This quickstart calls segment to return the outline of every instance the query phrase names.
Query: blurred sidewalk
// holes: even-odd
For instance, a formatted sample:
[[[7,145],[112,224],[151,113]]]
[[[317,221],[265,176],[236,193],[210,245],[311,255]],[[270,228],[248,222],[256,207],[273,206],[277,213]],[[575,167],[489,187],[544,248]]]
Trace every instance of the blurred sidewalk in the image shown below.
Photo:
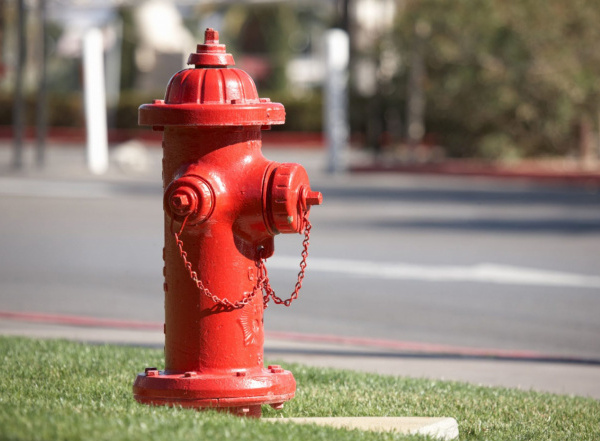
[[[490,162],[472,159],[449,159],[431,163],[401,162],[395,159],[375,158],[367,151],[351,149],[348,155],[349,170],[353,173],[379,174],[392,173],[410,175],[427,175],[505,179],[538,183],[583,185],[587,187],[600,187],[600,164],[584,167],[575,159],[547,159],[506,162]],[[87,170],[85,144],[74,142],[65,143],[49,141],[46,150],[45,166],[39,169],[35,164],[35,154],[33,141],[24,142],[24,168],[19,171],[12,169],[12,140],[0,138],[0,177],[6,175],[41,178],[86,179],[113,181],[161,181],[161,162],[162,152],[159,142],[147,140],[134,140],[114,145],[110,149],[110,165],[107,173],[100,176],[93,175]],[[263,145],[263,151],[268,158],[282,162],[300,162],[311,173],[325,174],[327,166],[327,150],[314,143],[308,143],[301,138],[296,145],[286,136],[283,141],[275,136]]]
[[[25,142],[23,152],[23,166],[19,171],[12,167],[13,151],[12,143],[8,140],[0,140],[0,176],[23,177],[21,178],[107,181],[161,181],[161,163],[162,151],[160,146],[148,146],[142,142],[136,141],[120,144],[110,149],[109,154],[110,164],[107,173],[100,175],[94,175],[88,170],[86,162],[86,144],[72,143],[48,143],[45,153],[45,159],[43,167],[38,167],[35,162],[35,151],[33,142]]]
[[[37,167],[35,160],[35,150],[33,142],[25,142],[23,152],[23,169],[17,170],[12,167],[13,155],[13,149],[11,140],[0,140],[0,177],[14,177],[40,179],[88,180],[110,182],[162,182],[162,150],[159,143],[134,140],[111,146],[109,153],[109,167],[107,173],[100,175],[94,175],[88,169],[86,163],[86,149],[85,144],[77,143],[49,143],[46,150],[44,167]],[[281,162],[299,162],[310,172],[322,174],[326,167],[326,151],[318,148],[289,145],[281,146],[275,144],[270,146],[263,146],[263,152],[267,158]]]
[[[592,166],[585,168],[575,159],[560,159],[530,160],[514,162],[499,162],[495,163],[470,159],[449,159],[435,163],[417,163],[413,164],[399,163],[387,163],[367,162],[353,166],[351,171],[362,173],[371,173],[376,172],[438,175],[519,179],[541,182],[579,184],[600,186],[600,166]]]

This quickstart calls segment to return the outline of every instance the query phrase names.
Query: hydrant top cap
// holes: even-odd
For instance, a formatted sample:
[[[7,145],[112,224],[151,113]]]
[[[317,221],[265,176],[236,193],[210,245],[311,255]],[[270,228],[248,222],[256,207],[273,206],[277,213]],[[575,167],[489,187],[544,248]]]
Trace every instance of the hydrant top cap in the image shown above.
[[[198,44],[196,53],[191,53],[186,64],[194,64],[197,68],[202,67],[224,67],[235,64],[232,54],[226,53],[226,46],[223,44],[219,44],[219,32],[209,27],[205,32],[205,40],[204,44]]]
[[[226,67],[234,64],[233,56],[225,52],[225,45],[219,43],[217,31],[210,28],[205,31],[205,43],[198,45],[197,52],[190,55],[188,62],[196,67],[181,70],[171,77],[163,100],[156,100],[151,104],[143,104],[139,109],[138,120],[139,124],[157,127],[172,126],[202,126],[209,127],[232,126],[261,126],[265,129],[274,124],[283,124],[285,120],[285,110],[282,104],[272,102],[267,98],[260,98],[253,80],[247,73],[240,69]]]

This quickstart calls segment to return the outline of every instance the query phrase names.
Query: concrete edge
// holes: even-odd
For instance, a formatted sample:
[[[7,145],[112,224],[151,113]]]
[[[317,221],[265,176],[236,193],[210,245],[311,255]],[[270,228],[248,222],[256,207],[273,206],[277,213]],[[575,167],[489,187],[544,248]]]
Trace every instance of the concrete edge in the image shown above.
[[[428,435],[436,439],[445,440],[443,441],[457,439],[459,435],[458,423],[454,418],[446,417],[307,417],[303,418],[297,417],[293,418],[263,418],[262,420],[268,422],[274,422],[304,424],[314,424],[322,426],[327,426],[340,429],[372,431],[379,432],[397,432],[403,434],[413,434]]]

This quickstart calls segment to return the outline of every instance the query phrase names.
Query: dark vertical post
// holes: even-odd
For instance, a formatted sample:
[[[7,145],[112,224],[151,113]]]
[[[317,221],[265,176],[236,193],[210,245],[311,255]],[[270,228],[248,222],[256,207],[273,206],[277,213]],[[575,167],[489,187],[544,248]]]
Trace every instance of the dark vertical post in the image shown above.
[[[13,167],[20,170],[23,166],[24,108],[23,81],[25,58],[25,5],[24,0],[18,0],[17,7],[18,7],[17,26],[17,54],[15,74],[15,85],[14,96],[13,119],[14,142],[13,146]]]
[[[46,0],[39,0],[38,6],[39,8],[39,19],[41,24],[40,29],[41,35],[40,42],[41,68],[40,74],[41,76],[38,90],[36,116],[37,135],[36,154],[36,164],[40,168],[44,166],[47,128],[47,16]]]
[[[338,0],[338,20],[339,22],[338,27],[349,33],[350,31],[350,23],[349,8],[350,0]]]

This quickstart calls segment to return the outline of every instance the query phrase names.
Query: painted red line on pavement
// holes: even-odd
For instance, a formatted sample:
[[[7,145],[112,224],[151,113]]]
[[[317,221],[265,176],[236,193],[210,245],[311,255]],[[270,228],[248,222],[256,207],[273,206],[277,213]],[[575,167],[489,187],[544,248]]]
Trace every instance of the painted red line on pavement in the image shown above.
[[[452,354],[468,356],[489,357],[524,358],[545,358],[546,356],[538,352],[532,351],[507,350],[497,349],[477,348],[406,341],[380,339],[356,337],[350,337],[331,335],[325,335],[294,333],[289,332],[266,332],[267,336],[274,339],[290,340],[323,343],[340,344],[352,346],[365,346],[375,348],[379,348],[390,349],[400,351],[408,351],[433,354]]]
[[[63,315],[32,312],[22,312],[0,311],[0,318],[39,323],[45,323],[61,325],[71,325],[89,327],[148,330],[163,330],[163,323],[113,319],[108,319],[83,316]]]
[[[310,334],[287,332],[268,331],[264,333],[268,338],[286,340],[320,343],[339,344],[349,346],[357,346],[433,354],[452,354],[468,356],[489,357],[528,358],[545,358],[546,356],[538,352],[528,351],[476,348],[394,340],[341,336],[321,334]],[[0,310],[0,318],[29,322],[89,327],[120,329],[142,330],[163,331],[163,323],[99,318],[84,316],[63,315],[33,312],[24,312],[4,311]]]

